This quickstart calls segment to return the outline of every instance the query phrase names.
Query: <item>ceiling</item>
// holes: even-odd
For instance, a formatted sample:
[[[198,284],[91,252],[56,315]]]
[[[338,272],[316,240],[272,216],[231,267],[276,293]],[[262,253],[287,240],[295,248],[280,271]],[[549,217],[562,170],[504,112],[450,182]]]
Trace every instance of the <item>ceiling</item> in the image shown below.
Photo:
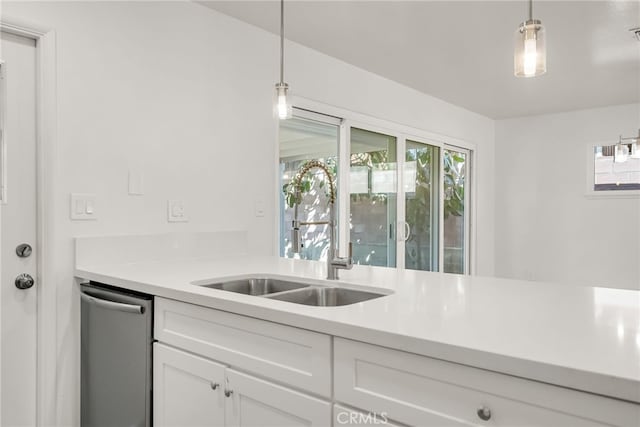
[[[286,0],[286,38],[451,103],[494,119],[540,114],[640,102],[640,44],[628,30],[640,26],[640,1],[535,1],[533,18],[542,20],[547,32],[547,75],[526,79],[513,77],[513,43],[515,30],[520,22],[526,19],[527,3],[522,1],[300,1]],[[274,33],[279,32],[279,1],[201,1],[206,6]]]

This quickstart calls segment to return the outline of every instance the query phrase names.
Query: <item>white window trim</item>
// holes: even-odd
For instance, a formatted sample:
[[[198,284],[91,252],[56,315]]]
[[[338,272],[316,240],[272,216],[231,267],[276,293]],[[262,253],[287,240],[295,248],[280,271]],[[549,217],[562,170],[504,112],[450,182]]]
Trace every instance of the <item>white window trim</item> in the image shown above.
[[[610,141],[609,142],[589,143],[586,148],[586,180],[585,197],[589,199],[633,199],[640,198],[640,190],[610,190],[596,191],[594,190],[595,180],[595,166],[594,157],[595,147],[602,146],[613,145]]]
[[[297,96],[293,96],[292,103],[297,110],[297,115],[333,124],[333,119],[340,121],[339,158],[349,158],[349,145],[342,142],[350,140],[350,128],[355,127],[396,137],[398,153],[405,147],[407,139],[425,143],[440,148],[441,164],[445,147],[469,150],[470,169],[467,173],[471,181],[470,192],[475,194],[477,190],[476,178],[477,144],[472,142],[449,136],[378,118]],[[469,208],[465,214],[467,225],[465,240],[468,246],[465,256],[465,274],[475,275],[477,268],[477,242],[475,230],[476,216],[476,197],[469,196]],[[341,208],[339,212],[338,221],[341,228],[338,232],[339,239],[338,246],[341,256],[345,256],[349,238],[346,228],[349,222],[348,209]],[[348,206],[349,198],[349,173],[345,168],[338,168],[340,185],[342,190],[339,194],[339,206]],[[442,205],[444,195],[440,184],[439,193],[440,201],[439,272],[443,271],[443,212]],[[279,254],[280,234],[280,215],[279,196],[276,191],[275,198],[276,214],[274,220],[275,240],[274,253]],[[274,156],[275,171],[278,171],[279,159],[279,127],[276,122],[276,132]],[[397,231],[404,223],[404,213],[397,209]],[[403,254],[397,251],[398,261],[395,268],[404,269]],[[279,188],[279,175],[275,173],[275,188]],[[443,182],[443,168],[440,167],[440,183]],[[401,233],[395,232],[397,241],[405,231]],[[398,185],[402,184],[402,177],[398,176]],[[399,161],[405,157],[398,155]],[[399,205],[401,198],[397,197]],[[299,110],[305,110],[302,114]]]

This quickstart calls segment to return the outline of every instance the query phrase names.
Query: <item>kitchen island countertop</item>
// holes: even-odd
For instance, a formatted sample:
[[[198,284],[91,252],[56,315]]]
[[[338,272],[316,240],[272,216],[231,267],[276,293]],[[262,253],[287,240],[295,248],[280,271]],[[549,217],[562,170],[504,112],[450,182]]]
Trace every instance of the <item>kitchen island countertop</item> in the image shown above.
[[[237,256],[224,258],[197,258],[95,265],[76,265],[75,275],[82,280],[91,280],[221,310],[494,371],[635,402],[640,402],[640,291],[567,285],[361,266],[340,273],[339,281],[325,281],[326,264],[322,262],[255,256]],[[345,286],[380,291],[390,295],[356,304],[337,307],[316,307],[296,304],[197,286],[191,282],[212,282],[249,275],[258,277],[293,278],[312,284]]]

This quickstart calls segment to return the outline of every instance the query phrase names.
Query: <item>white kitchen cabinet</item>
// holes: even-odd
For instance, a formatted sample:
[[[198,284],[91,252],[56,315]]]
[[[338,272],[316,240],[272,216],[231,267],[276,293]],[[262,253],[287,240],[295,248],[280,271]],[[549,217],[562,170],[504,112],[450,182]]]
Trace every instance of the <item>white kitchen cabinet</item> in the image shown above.
[[[235,371],[226,366],[160,343],[154,343],[154,426],[193,427],[248,427],[329,426],[331,422],[331,407],[330,403],[256,377]]]
[[[284,427],[305,426],[326,427],[331,425],[331,404],[327,402],[293,390],[231,369],[227,369],[227,392],[231,396],[226,401],[226,425],[230,427]]]
[[[224,394],[225,366],[211,361],[167,346],[159,343],[154,343],[154,354],[153,375],[154,379],[153,410],[154,426],[161,427],[168,426],[182,427],[225,426],[225,398]]]
[[[430,426],[459,426],[464,425],[557,427],[582,426],[640,426],[640,405],[470,367],[364,343],[338,338],[334,338],[334,382],[335,400],[356,407],[368,412],[384,413],[390,418],[409,425],[425,427]]]
[[[331,396],[331,336],[284,325],[172,300],[155,297],[154,336],[159,341],[214,360],[220,361],[236,369],[248,372],[286,384],[296,388],[327,397]]]
[[[507,426],[511,427],[630,426],[640,425],[640,405],[405,352],[185,303],[156,297],[155,336],[162,344],[155,343],[154,378],[154,413],[156,426],[209,426],[258,427],[369,425],[393,425],[388,420],[410,426]],[[381,418],[371,418],[375,412]]]

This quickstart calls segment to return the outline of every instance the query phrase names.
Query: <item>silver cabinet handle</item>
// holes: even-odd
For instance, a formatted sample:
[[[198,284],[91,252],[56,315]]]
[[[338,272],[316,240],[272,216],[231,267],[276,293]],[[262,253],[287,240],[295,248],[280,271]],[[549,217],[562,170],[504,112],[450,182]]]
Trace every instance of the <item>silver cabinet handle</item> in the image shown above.
[[[233,390],[231,390],[225,389],[225,393],[224,391],[226,397],[228,398],[229,397],[233,394]]]
[[[145,309],[141,306],[115,302],[102,299],[92,296],[81,291],[81,299],[86,302],[97,306],[102,308],[124,312],[138,314],[143,314]]]
[[[404,222],[405,228],[405,233],[404,240],[406,241],[410,238],[411,232],[411,227],[409,223],[408,222]]]
[[[212,381],[211,386],[212,390],[215,390],[219,388],[220,384],[218,383],[213,383]]]
[[[477,410],[477,414],[480,419],[484,421],[486,421],[490,420],[491,416],[491,411],[488,407],[484,406]]]

